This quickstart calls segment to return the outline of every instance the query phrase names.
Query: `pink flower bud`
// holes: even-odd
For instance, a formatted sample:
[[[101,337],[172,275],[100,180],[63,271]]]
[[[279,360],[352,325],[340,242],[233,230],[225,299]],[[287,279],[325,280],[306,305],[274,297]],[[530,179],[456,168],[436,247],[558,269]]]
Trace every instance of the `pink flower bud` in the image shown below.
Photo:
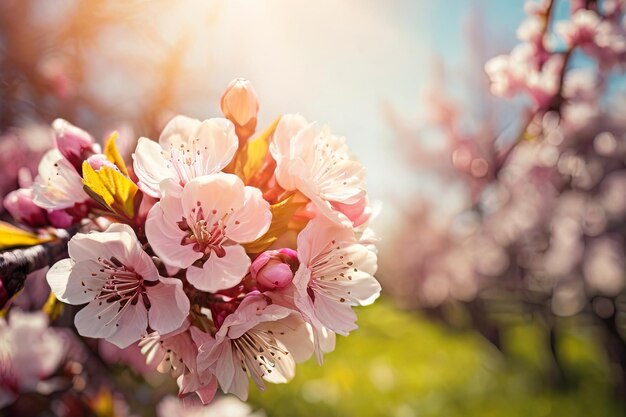
[[[82,162],[99,150],[91,135],[79,128],[62,119],[57,119],[52,123],[52,127],[55,133],[57,147],[63,156],[76,168],[79,173],[82,172]]]
[[[104,154],[97,154],[90,156],[87,160],[91,167],[96,171],[97,171],[106,166],[114,169],[119,171],[115,164],[108,160]]]
[[[253,279],[255,279],[260,289],[265,290],[272,290],[286,287],[293,279],[294,273],[298,265],[297,254],[293,249],[283,248],[284,249],[266,251],[261,254],[255,259],[250,267],[250,273]]]
[[[33,227],[38,227],[45,226],[47,223],[46,211],[36,205],[33,201],[34,194],[32,189],[28,188],[22,188],[9,193],[4,200],[4,207],[12,216],[17,221]]]
[[[221,98],[221,108],[224,115],[238,127],[243,127],[252,121],[255,126],[259,106],[258,99],[255,91],[250,81],[242,78],[237,78],[230,83]]]
[[[69,214],[66,210],[63,209],[59,210],[54,210],[48,213],[48,217],[51,225],[57,228],[67,228],[72,225],[75,221],[73,216]]]

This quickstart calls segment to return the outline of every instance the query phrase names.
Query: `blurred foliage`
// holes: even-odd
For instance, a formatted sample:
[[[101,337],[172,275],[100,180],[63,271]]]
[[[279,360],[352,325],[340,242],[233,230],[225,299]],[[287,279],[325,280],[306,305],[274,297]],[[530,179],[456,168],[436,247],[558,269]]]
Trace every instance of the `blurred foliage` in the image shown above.
[[[317,416],[394,416],[398,417],[459,416],[584,416],[588,417],[623,415],[626,411],[624,404],[617,402],[612,392],[614,374],[611,365],[598,345],[595,330],[568,326],[559,334],[557,347],[566,384],[553,384],[555,368],[550,352],[548,328],[538,320],[510,327],[503,335],[503,354],[474,332],[449,330],[417,313],[400,312],[384,300],[359,311],[360,329],[338,340],[336,351],[326,356],[324,365],[320,367],[312,360],[299,366],[295,380],[286,385],[269,385],[265,393],[251,388],[251,404],[263,408],[269,417]]]

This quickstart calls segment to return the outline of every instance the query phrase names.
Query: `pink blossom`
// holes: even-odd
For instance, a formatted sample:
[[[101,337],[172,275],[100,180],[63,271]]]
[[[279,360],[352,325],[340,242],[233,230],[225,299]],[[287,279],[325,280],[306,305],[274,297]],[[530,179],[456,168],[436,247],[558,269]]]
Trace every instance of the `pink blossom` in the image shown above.
[[[542,43],[543,39],[543,35],[544,25],[541,17],[530,16],[521,23],[517,30],[517,36],[521,41],[533,43],[538,45]]]
[[[182,282],[177,279],[160,277],[156,267],[149,255],[144,252],[132,229],[127,225],[113,224],[105,232],[74,235],[68,245],[70,258],[59,261],[50,270],[47,275],[48,283],[58,299],[66,303],[78,305],[88,303],[75,317],[75,324],[80,334],[87,337],[103,338],[123,348],[138,340],[147,333],[147,327],[165,334],[180,327],[189,311],[189,302],[182,288]]]
[[[272,156],[277,161],[276,178],[279,185],[286,190],[299,190],[312,201],[320,213],[338,223],[348,222],[344,214],[331,205],[335,203],[350,205],[355,204],[365,196],[365,171],[362,165],[354,159],[344,139],[333,135],[326,128],[317,134],[314,124],[310,124],[300,115],[286,115],[281,118],[274,134],[270,149]]]
[[[45,210],[35,204],[33,200],[34,196],[33,190],[29,188],[21,188],[10,193],[6,196],[3,203],[5,208],[15,220],[31,227],[40,227],[46,225],[48,222]]]
[[[0,409],[16,400],[20,393],[36,391],[40,382],[50,376],[59,366],[64,356],[66,347],[61,337],[53,330],[48,327],[48,318],[43,312],[27,313],[12,309],[8,322],[0,316]]]
[[[566,43],[569,47],[593,43],[599,26],[601,21],[597,13],[591,10],[585,9],[580,9],[572,15],[571,20],[557,23],[555,31],[561,35]]]
[[[379,295],[381,287],[373,275],[376,271],[377,255],[358,242],[352,230],[335,224],[321,218],[316,218],[310,222],[299,235],[297,247],[300,265],[293,282],[295,291],[293,295],[295,305],[305,318],[319,333],[321,327],[345,336],[356,327],[356,315],[351,307],[371,304]]]
[[[489,60],[485,65],[485,70],[491,81],[491,91],[493,95],[504,97],[512,97],[521,92],[527,92],[538,108],[546,108],[558,92],[563,59],[562,55],[551,55],[545,60],[539,56],[539,52],[530,44],[524,43],[515,47],[510,55],[500,55]],[[539,62],[544,62],[540,67]]]
[[[82,203],[90,199],[83,190],[83,185],[81,177],[69,161],[65,159],[58,149],[52,149],[45,154],[39,165],[38,174],[32,187],[34,195],[33,201],[38,206],[49,210],[62,209],[73,207],[76,203]]]
[[[297,313],[284,307],[269,303],[266,297],[257,293],[250,293],[241,303],[235,312],[227,317],[215,336],[215,341],[201,345],[197,359],[199,370],[209,369],[216,376],[223,391],[237,395],[241,400],[246,400],[248,395],[248,377],[249,375],[260,389],[264,389],[264,380],[273,383],[286,383],[295,376],[295,363],[307,360],[313,352],[313,346],[308,328]]]
[[[189,320],[185,320],[181,327],[170,333],[161,335],[156,331],[142,338],[139,344],[141,351],[145,356],[147,364],[156,368],[160,373],[170,373],[177,381],[179,388],[179,396],[185,398],[186,402],[195,403],[197,399],[202,404],[209,404],[215,395],[217,388],[217,381],[210,371],[205,370],[201,373],[198,372],[197,361],[198,350],[199,346],[206,343],[211,344],[214,340],[210,334],[203,332],[196,327],[190,326]]]
[[[213,292],[232,287],[241,281],[248,271],[250,260],[241,243],[251,242],[266,233],[271,222],[271,214],[268,202],[264,200],[259,189],[246,186],[236,175],[221,173],[195,178],[188,182],[182,190],[172,181],[163,181],[162,186],[162,199],[150,210],[146,223],[146,233],[148,240],[156,254],[170,267],[187,268],[187,278],[190,283],[200,290]]]
[[[82,172],[82,163],[91,155],[100,151],[99,145],[96,144],[92,136],[83,130],[62,119],[56,119],[52,124],[56,139],[56,144],[57,148],[66,160],[70,162],[79,173]]]
[[[238,147],[238,141],[233,124],[228,119],[216,118],[202,121],[183,116],[175,116],[165,127],[159,138],[159,144],[147,138],[140,138],[133,156],[134,162],[134,170],[139,180],[139,187],[146,193],[154,197],[161,197],[161,192],[159,186],[160,182],[166,179],[174,179],[176,183],[182,186],[197,177],[219,172],[231,161]]]
[[[293,281],[294,272],[297,268],[298,263],[297,254],[294,250],[287,248],[282,249],[266,251],[260,254],[254,261],[250,267],[250,274],[257,284],[262,290],[271,290],[283,288],[289,285]]]
[[[108,167],[118,171],[120,169],[103,154],[95,154],[86,159],[87,161],[94,170],[98,171],[104,167]]]

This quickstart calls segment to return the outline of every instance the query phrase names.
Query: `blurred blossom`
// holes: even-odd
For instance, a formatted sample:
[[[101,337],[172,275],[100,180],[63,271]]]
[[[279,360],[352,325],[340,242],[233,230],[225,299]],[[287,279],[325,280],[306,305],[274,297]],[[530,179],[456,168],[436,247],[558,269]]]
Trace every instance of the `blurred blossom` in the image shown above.
[[[47,224],[47,220],[46,211],[34,203],[33,199],[34,197],[33,190],[29,188],[21,188],[10,193],[6,196],[3,203],[5,208],[17,222],[25,224],[31,227],[40,227]]]
[[[45,391],[45,387],[42,381],[51,376],[58,367],[65,354],[65,347],[63,339],[52,329],[48,328],[48,318],[43,312],[29,313],[13,310],[9,316],[8,322],[0,316],[0,407],[4,407],[16,400],[20,393],[32,392],[41,390]]]
[[[7,194],[20,186],[24,187],[28,187],[37,171],[37,165],[43,153],[51,147],[53,143],[53,137],[51,132],[48,128],[35,125],[20,129],[16,129],[0,135],[0,197],[4,198]],[[1,212],[4,207],[0,207]]]
[[[438,210],[439,204],[416,196],[416,209],[406,211],[405,224],[397,236],[393,251],[382,251],[382,263],[397,276],[406,275],[411,282],[385,282],[387,290],[411,305],[435,306],[448,300],[471,302],[499,290],[535,306],[537,299],[547,300],[553,313],[562,316],[594,311],[611,312],[603,303],[592,301],[601,296],[609,300],[623,293],[626,274],[626,257],[624,249],[626,214],[626,118],[623,111],[623,91],[614,93],[607,78],[613,69],[620,70],[624,59],[623,44],[625,40],[622,4],[607,2],[604,14],[589,8],[586,2],[572,2],[572,14],[557,21],[547,2],[526,2],[527,19],[520,25],[517,34],[521,42],[508,54],[499,55],[487,61],[485,68],[493,95],[504,97],[526,94],[532,101],[519,135],[505,142],[496,140],[498,129],[486,124],[481,135],[463,132],[469,141],[459,141],[458,115],[464,113],[461,105],[448,97],[441,85],[432,103],[445,103],[447,117],[432,121],[444,132],[449,166],[442,163],[432,169],[444,185],[460,184],[467,194],[456,212],[444,218]],[[462,229],[454,219],[469,216],[477,219],[473,227]],[[582,51],[592,63],[572,65],[571,55]],[[485,180],[477,190],[468,177]],[[565,43],[565,48],[552,40],[559,35]],[[420,232],[408,235],[402,232],[409,228]],[[484,132],[494,132],[492,137],[485,138]]]
[[[207,406],[185,406],[177,397],[169,396],[161,400],[157,407],[157,417],[262,417],[266,415],[262,412],[258,411],[253,413],[251,407],[232,396],[225,396],[217,399]]]

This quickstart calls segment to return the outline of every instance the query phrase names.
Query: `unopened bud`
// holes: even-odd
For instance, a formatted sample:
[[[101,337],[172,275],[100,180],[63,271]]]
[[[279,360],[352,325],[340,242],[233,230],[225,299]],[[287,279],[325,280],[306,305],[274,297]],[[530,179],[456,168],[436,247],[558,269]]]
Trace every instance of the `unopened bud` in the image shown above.
[[[250,81],[242,78],[237,78],[230,83],[221,98],[221,109],[226,118],[230,120],[234,123],[238,135],[241,140],[244,140],[251,136],[256,127],[259,105],[257,95]]]
[[[272,290],[284,288],[292,282],[298,263],[297,254],[293,249],[284,248],[279,250],[266,251],[259,255],[252,263],[250,267],[250,273],[253,279],[255,279],[260,289],[265,290]]]
[[[37,206],[33,201],[34,194],[32,189],[28,188],[21,188],[10,193],[6,196],[3,203],[5,208],[16,221],[32,227],[40,227],[44,226],[48,223],[45,210]]]
[[[48,218],[51,225],[57,228],[61,228],[65,229],[72,225],[75,221],[73,216],[68,213],[64,208],[59,210],[53,210],[48,213]]]
[[[79,173],[82,172],[82,162],[95,153],[99,152],[99,146],[94,143],[94,139],[90,134],[62,119],[56,119],[52,124],[56,139],[56,145],[62,155],[76,168]]]
[[[98,171],[102,168],[106,166],[114,169],[120,171],[117,167],[113,162],[109,161],[107,157],[103,154],[96,154],[89,157],[87,161],[92,168],[96,171]]]

